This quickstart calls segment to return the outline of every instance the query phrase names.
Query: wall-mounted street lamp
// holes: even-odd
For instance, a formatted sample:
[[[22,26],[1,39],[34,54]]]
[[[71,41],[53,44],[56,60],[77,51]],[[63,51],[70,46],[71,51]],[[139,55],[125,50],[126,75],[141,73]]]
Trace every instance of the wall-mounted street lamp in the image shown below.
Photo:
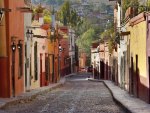
[[[10,9],[4,8],[0,8],[0,25],[2,21],[4,16],[4,12],[10,12],[12,10]]]
[[[15,52],[16,48],[16,46],[14,42],[13,43],[11,46],[13,52]]]
[[[13,40],[13,42],[11,46],[12,52],[12,80],[11,78],[12,82],[12,95],[15,96],[15,55],[16,47],[15,40]]]
[[[59,44],[59,50],[61,53],[63,49],[62,48],[61,44]]]
[[[21,40],[19,40],[17,45],[18,49],[21,49],[22,47]]]
[[[51,36],[54,36],[55,34],[55,28],[53,27],[51,27]]]
[[[2,9],[0,9],[0,22],[1,24],[4,14],[4,13]]]
[[[28,29],[26,33],[27,39],[27,40],[31,39],[32,40],[34,34],[33,31]]]
[[[52,41],[56,41],[57,36],[56,35],[56,31],[55,27],[51,26],[50,29],[50,40]]]

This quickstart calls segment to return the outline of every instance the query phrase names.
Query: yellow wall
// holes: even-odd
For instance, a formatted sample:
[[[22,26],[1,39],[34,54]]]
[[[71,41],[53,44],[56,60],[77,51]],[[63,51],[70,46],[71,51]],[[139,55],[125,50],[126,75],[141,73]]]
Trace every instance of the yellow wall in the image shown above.
[[[6,25],[5,21],[5,17],[4,15],[2,22],[0,26],[0,57],[6,57],[7,56],[6,51],[6,26],[4,25]],[[0,0],[0,7],[4,7],[4,0]]]
[[[144,21],[142,22],[139,23],[139,24],[132,26],[134,27],[130,26],[129,26],[128,30],[129,30],[131,34],[130,35],[130,60],[131,62],[131,57],[133,57],[134,65],[134,71],[136,67],[136,55],[138,55],[138,61],[139,75],[146,78],[146,22]],[[131,64],[130,65],[131,67]]]

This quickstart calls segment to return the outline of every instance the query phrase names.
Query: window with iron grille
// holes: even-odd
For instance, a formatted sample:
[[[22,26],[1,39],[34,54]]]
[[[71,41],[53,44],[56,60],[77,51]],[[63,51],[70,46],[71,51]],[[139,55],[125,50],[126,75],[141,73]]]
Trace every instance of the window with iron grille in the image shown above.
[[[22,64],[23,59],[22,52],[23,54],[22,48],[22,44],[18,45],[20,46],[19,51],[19,67],[18,74],[19,76],[17,77],[21,78],[23,74],[23,62]]]

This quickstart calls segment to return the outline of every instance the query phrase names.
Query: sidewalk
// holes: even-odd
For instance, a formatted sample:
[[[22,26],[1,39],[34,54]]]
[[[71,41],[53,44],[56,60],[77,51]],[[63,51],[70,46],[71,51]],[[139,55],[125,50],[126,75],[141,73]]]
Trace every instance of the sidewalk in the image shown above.
[[[59,82],[54,84],[50,84],[49,86],[42,87],[29,91],[31,92],[26,92],[18,96],[11,98],[6,98],[8,99],[4,98],[0,98],[0,108],[4,107],[10,104],[21,103],[25,103],[29,101],[31,101],[37,97],[38,95],[48,92],[61,86],[65,83],[66,79],[67,76],[68,77],[72,75],[70,74],[71,75],[67,75],[66,77],[62,78],[61,78]]]
[[[128,112],[133,113],[150,113],[150,104],[148,104],[145,102],[137,98],[133,97],[130,95],[129,94],[129,93],[123,90],[119,87],[113,84],[113,82],[105,80],[99,80],[89,79],[90,81],[103,82],[104,82],[104,83],[108,88],[112,94],[113,97],[116,102],[118,103],[128,111]]]

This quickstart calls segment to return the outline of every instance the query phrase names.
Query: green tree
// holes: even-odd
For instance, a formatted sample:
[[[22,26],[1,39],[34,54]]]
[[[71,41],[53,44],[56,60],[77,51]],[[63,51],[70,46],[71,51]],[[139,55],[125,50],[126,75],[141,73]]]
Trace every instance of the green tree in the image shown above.
[[[112,52],[115,47],[116,43],[117,44],[116,40],[117,42],[116,37],[116,33],[115,33],[113,28],[110,28],[108,29],[102,33],[100,37],[101,37],[101,40],[108,40],[108,45],[109,53],[113,53]]]
[[[134,16],[138,14],[139,2],[139,0],[122,0],[122,6],[123,12],[123,16],[125,16],[125,14],[126,10],[130,7],[132,7],[134,10],[135,15]]]
[[[90,56],[90,49],[93,39],[95,36],[95,34],[94,29],[91,28],[89,29],[84,33],[83,33],[81,37],[76,40],[76,43],[80,50],[86,52],[88,56],[89,54]]]
[[[51,13],[48,9],[44,9],[46,10],[43,10],[44,19],[44,23],[49,24],[51,23]]]
[[[147,0],[147,1],[140,5],[138,11],[139,9],[139,13],[143,12],[144,11],[150,11],[150,0]]]
[[[60,9],[57,13],[57,20],[58,20],[64,24],[66,27],[67,25],[72,27],[75,28],[78,24],[82,23],[80,22],[81,20],[79,16],[78,16],[76,11],[72,9],[71,10],[70,2],[69,1],[65,1],[63,5],[62,5]]]
[[[130,5],[130,0],[122,0],[122,6],[123,16],[125,16],[125,13],[127,9]]]
[[[43,13],[43,12],[45,8],[41,6],[43,5],[39,4],[37,7],[36,6],[34,10],[33,8],[33,12],[34,14],[39,13]]]
[[[68,25],[68,24],[70,21],[70,15],[71,17],[70,12],[70,2],[69,1],[65,1],[63,5],[61,6],[60,11],[59,9],[57,16],[58,16],[57,20],[58,18],[64,25]]]

